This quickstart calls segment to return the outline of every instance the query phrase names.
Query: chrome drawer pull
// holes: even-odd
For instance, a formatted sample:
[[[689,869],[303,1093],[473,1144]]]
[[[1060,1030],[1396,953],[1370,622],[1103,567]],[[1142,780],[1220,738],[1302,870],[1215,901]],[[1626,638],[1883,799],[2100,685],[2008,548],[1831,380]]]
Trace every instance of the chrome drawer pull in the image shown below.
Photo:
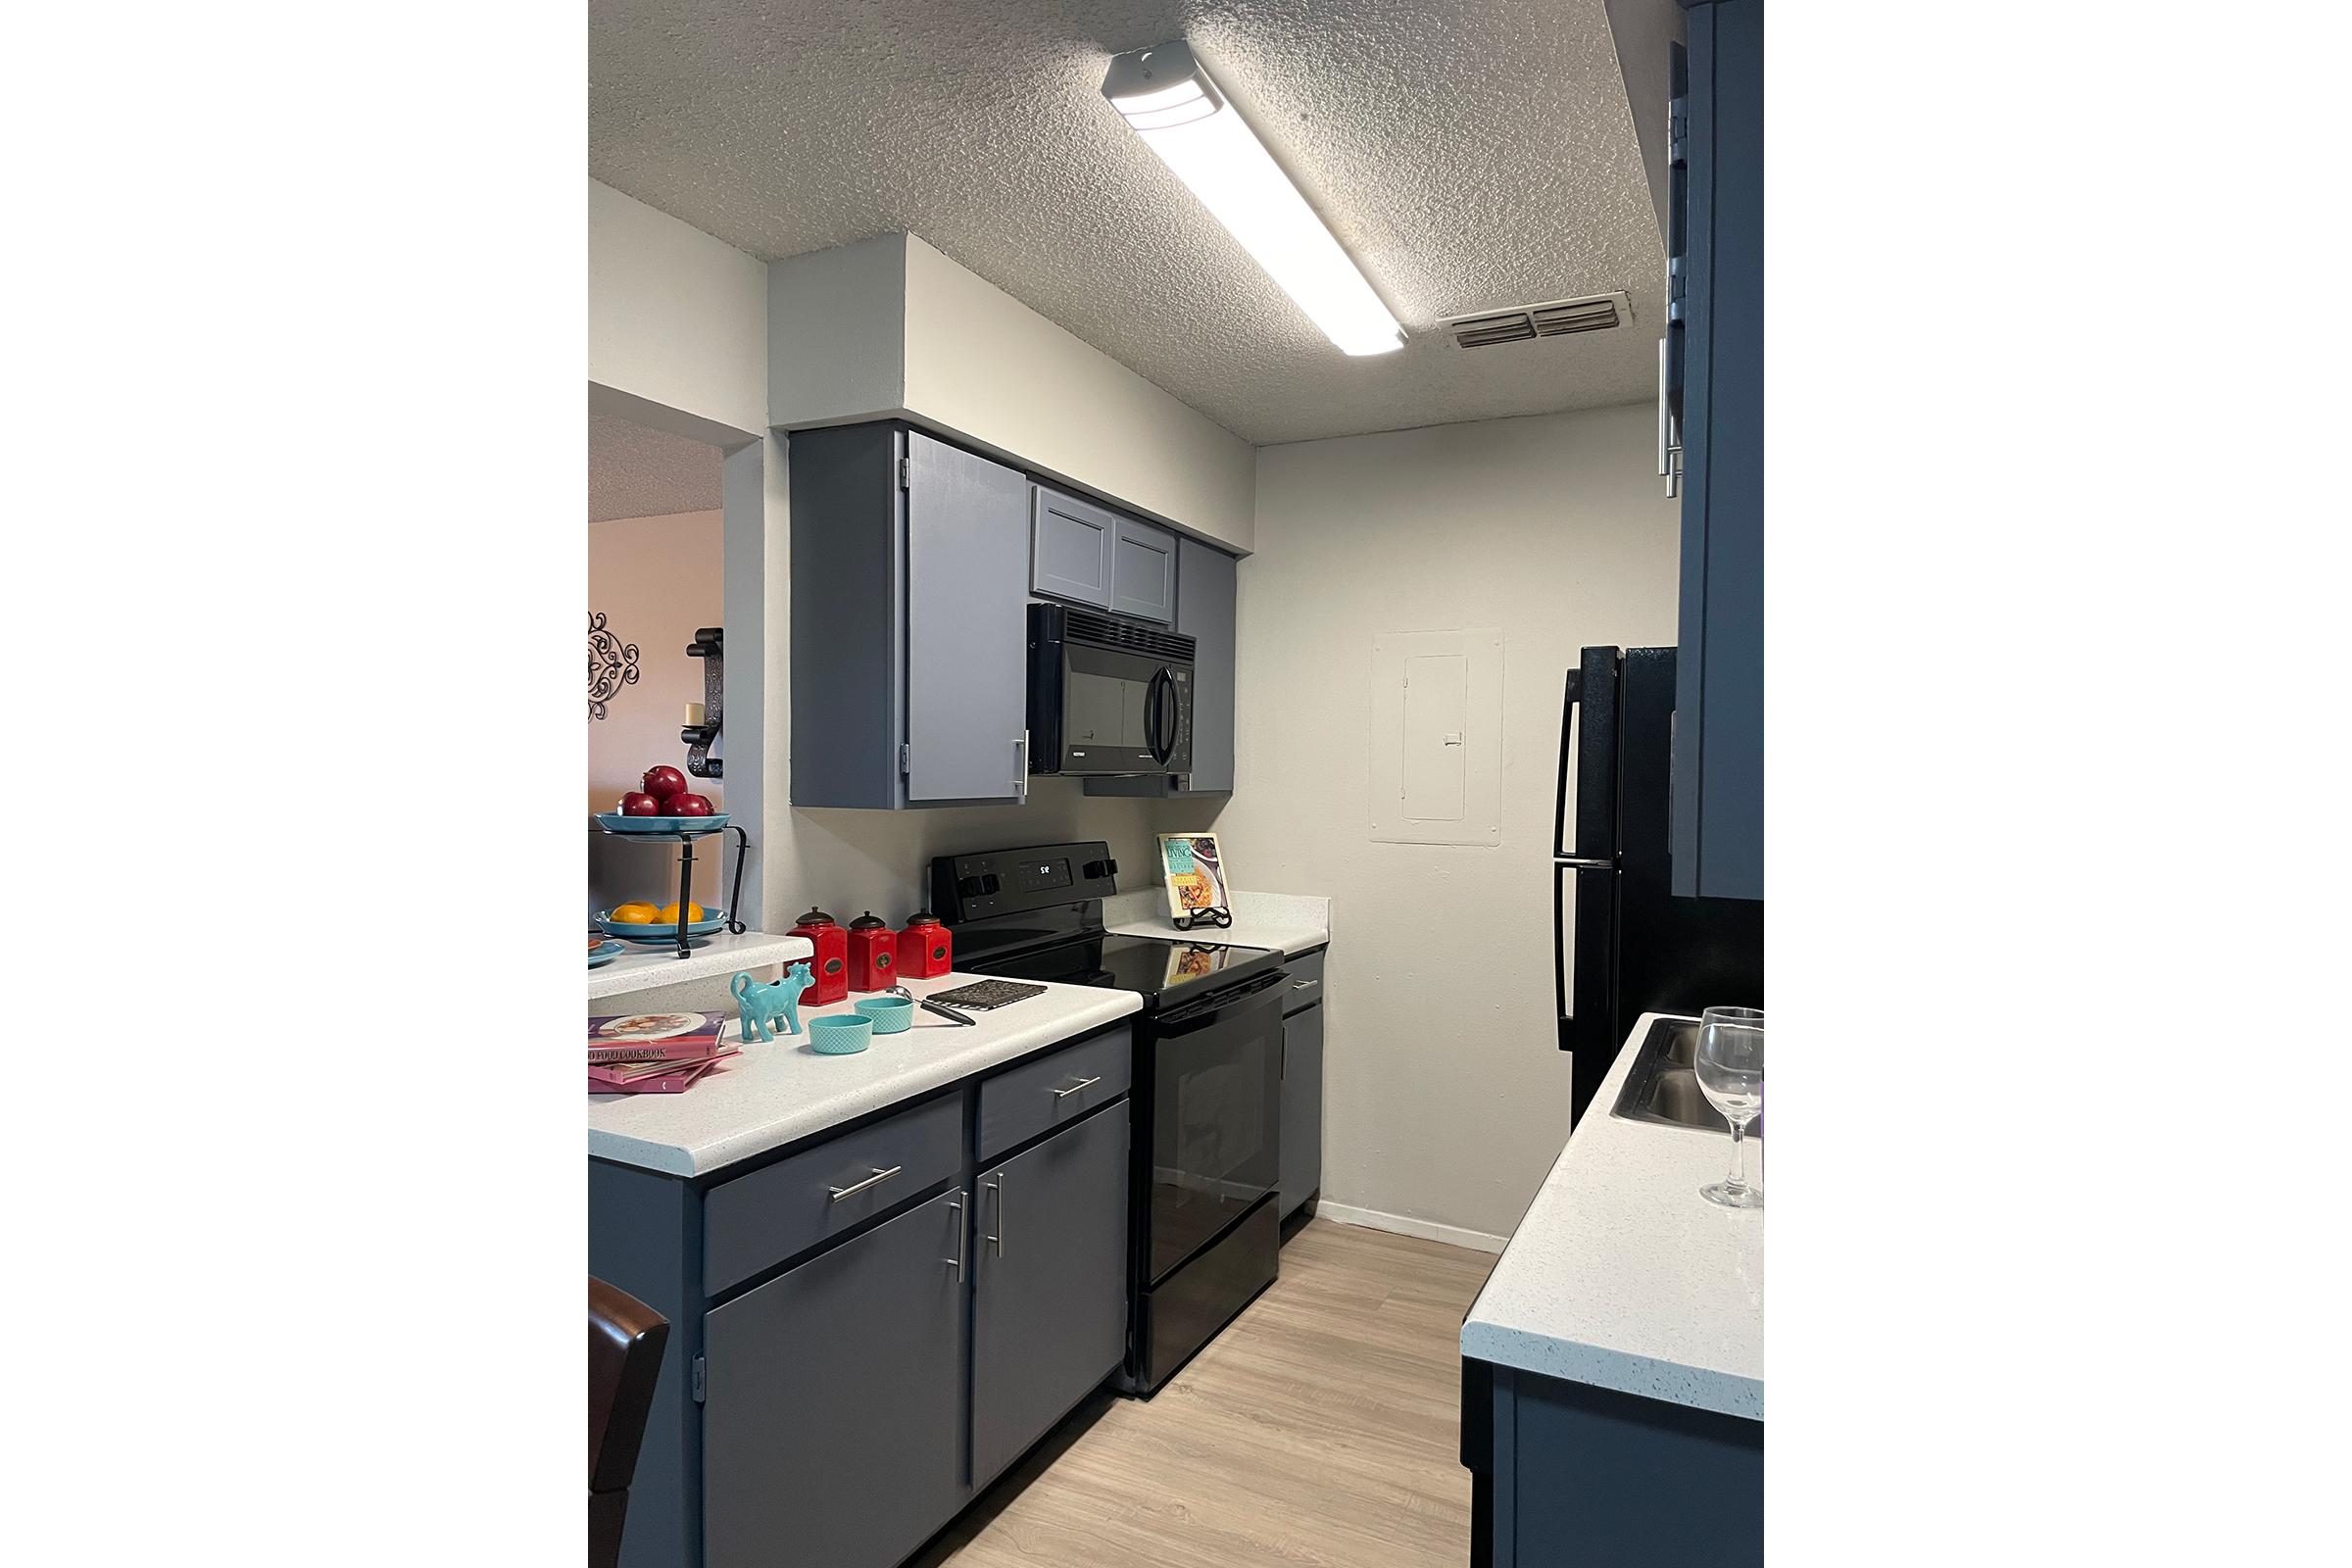
[[[1294,982],[1293,987],[1294,991],[1303,991],[1313,989],[1318,982],[1310,980]]]
[[[1066,1088],[1054,1089],[1049,1092],[1057,1100],[1076,1094],[1101,1082],[1101,1076],[1087,1078]]]
[[[900,1173],[903,1167],[894,1166],[887,1169],[873,1168],[873,1174],[864,1180],[845,1188],[829,1188],[830,1201],[838,1201],[875,1187]]]

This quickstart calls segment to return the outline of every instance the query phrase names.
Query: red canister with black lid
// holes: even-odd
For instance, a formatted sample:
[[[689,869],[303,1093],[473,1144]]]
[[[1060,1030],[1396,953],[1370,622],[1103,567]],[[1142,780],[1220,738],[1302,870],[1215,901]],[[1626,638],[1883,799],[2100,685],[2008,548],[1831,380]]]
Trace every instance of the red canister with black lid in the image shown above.
[[[849,983],[850,990],[864,992],[882,990],[894,984],[897,947],[896,935],[883,920],[868,910],[851,924],[847,933]]]
[[[897,936],[897,973],[902,978],[934,978],[947,974],[952,966],[952,940],[950,932],[937,916],[926,909],[916,911]]]
[[[803,1004],[814,1005],[845,1000],[849,987],[848,961],[849,933],[825,911],[812,906],[787,935],[809,940],[816,951],[810,964],[814,984],[800,1000]]]

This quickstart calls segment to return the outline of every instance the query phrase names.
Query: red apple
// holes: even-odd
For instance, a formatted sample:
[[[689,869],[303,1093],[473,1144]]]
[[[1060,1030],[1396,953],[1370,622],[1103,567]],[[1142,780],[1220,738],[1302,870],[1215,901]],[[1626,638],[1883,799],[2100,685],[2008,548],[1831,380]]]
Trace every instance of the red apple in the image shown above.
[[[677,768],[665,765],[660,765],[647,769],[641,780],[641,789],[659,801],[664,801],[687,790],[687,781]]]
[[[696,793],[680,793],[667,798],[662,804],[662,808],[664,814],[681,817],[702,817],[713,814],[713,807],[707,797]]]
[[[654,816],[662,814],[662,806],[652,795],[638,792],[627,792],[621,796],[618,805],[619,813],[625,816]]]

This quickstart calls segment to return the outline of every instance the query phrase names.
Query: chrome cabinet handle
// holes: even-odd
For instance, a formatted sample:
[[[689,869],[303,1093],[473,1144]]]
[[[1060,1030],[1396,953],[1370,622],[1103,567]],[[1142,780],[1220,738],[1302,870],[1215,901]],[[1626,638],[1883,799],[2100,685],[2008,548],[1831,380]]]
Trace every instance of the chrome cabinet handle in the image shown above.
[[[982,1192],[995,1195],[996,1232],[986,1237],[995,1255],[1002,1256],[1004,1207],[1002,1177],[984,1184]]]
[[[903,1167],[894,1166],[887,1169],[875,1167],[870,1177],[845,1188],[829,1188],[829,1201],[838,1201],[877,1186],[901,1173]]]
[[[1015,781],[1017,799],[1020,803],[1025,804],[1029,789],[1028,780],[1030,772],[1030,733],[1025,729],[1014,740],[1018,750],[1019,761]]]
[[[1316,983],[1315,981],[1303,981],[1293,982],[1292,990],[1297,991],[1301,991],[1313,989]]]
[[[1683,451],[1680,441],[1675,438],[1669,396],[1670,350],[1669,336],[1661,335],[1658,346],[1658,474],[1667,480],[1666,493],[1669,499],[1678,498],[1681,465],[1677,462]]]
[[[1076,1094],[1101,1082],[1100,1075],[1083,1080],[1066,1088],[1054,1089],[1049,1092],[1057,1100]]]
[[[964,1207],[962,1190],[956,1190],[948,1206],[956,1217],[956,1251],[954,1256],[941,1260],[950,1264],[955,1269],[955,1277],[959,1283],[964,1279],[966,1260],[966,1227],[963,1221]]]

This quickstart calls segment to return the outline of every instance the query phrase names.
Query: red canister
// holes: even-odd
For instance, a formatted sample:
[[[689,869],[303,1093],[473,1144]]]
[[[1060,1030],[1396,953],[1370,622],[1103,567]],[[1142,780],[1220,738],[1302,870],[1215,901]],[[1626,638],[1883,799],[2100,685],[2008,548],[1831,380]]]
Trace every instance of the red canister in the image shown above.
[[[936,915],[927,910],[918,910],[897,935],[897,973],[902,978],[934,978],[947,974],[951,968],[952,938],[949,931]]]
[[[847,935],[850,990],[864,992],[879,991],[895,983],[897,938],[885,921],[868,910],[851,923]]]
[[[814,983],[800,1001],[811,1005],[842,1001],[847,996],[849,980],[848,969],[849,933],[826,912],[812,906],[787,935],[809,940],[816,951],[810,965]]]

